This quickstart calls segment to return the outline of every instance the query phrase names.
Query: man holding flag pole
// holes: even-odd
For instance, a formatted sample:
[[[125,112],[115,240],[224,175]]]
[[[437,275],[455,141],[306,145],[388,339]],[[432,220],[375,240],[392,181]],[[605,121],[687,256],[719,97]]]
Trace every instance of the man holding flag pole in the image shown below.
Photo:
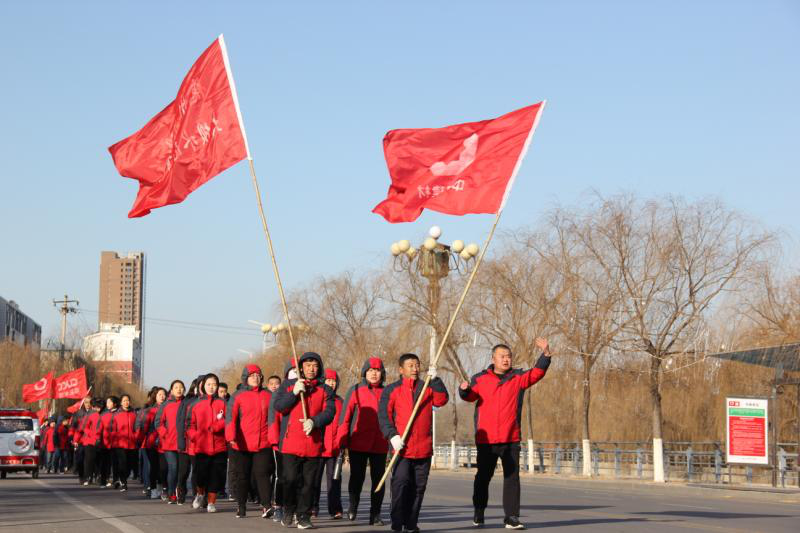
[[[541,102],[493,119],[438,128],[392,130],[384,137],[384,152],[392,181],[387,198],[372,210],[392,223],[415,221],[425,208],[456,215],[472,213],[495,213],[495,219],[439,345],[421,389],[413,388],[414,407],[407,419],[402,435],[392,435],[394,454],[377,490],[381,488],[389,471],[396,475],[405,473],[396,466],[400,452],[405,445],[435,373],[437,364],[462,306],[494,234],[513,183],[537,125],[545,102]],[[396,515],[411,511],[403,501],[396,502],[393,496],[392,530],[419,531],[414,515],[402,523],[395,523],[395,505],[403,506]],[[389,400],[384,391],[379,416],[383,419],[389,418]],[[506,527],[517,529],[524,527],[517,522],[510,525],[506,521]],[[418,513],[421,497],[413,505]],[[415,478],[427,483],[427,475]],[[416,490],[424,495],[424,488],[417,485]],[[385,426],[384,435],[392,428]],[[428,428],[415,428],[424,431]]]

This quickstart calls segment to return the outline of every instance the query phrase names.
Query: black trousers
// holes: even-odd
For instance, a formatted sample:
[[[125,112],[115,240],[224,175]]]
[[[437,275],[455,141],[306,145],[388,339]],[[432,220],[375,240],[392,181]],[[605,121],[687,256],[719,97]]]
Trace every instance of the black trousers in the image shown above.
[[[196,482],[195,489],[201,489],[206,493],[211,492],[216,493],[224,491],[227,472],[227,451],[215,455],[197,454],[195,457],[194,470]]]
[[[178,458],[178,469],[177,492],[177,497],[180,501],[184,501],[187,493],[187,482],[189,477],[191,465],[191,457],[186,453],[182,452],[178,452],[177,456]]]
[[[129,475],[131,471],[136,469],[138,462],[138,449],[129,449],[115,448],[113,452],[116,460],[118,480],[124,485],[126,486]]]
[[[391,529],[396,530],[406,529],[411,530],[416,528],[427,484],[431,463],[431,458],[419,459],[409,459],[401,456],[396,462],[392,471],[391,490],[392,495],[391,512]]]
[[[283,465],[282,454],[276,450],[274,450],[276,466],[274,477],[270,480],[274,489],[273,496],[273,501],[276,507],[281,507],[283,504]]]
[[[298,518],[309,518],[315,492],[315,482],[321,463],[321,457],[304,457],[282,453],[283,465],[284,487],[283,497],[284,503],[284,514],[296,513]],[[298,492],[298,483],[302,484]]]
[[[327,500],[328,512],[330,516],[343,512],[341,497],[341,476],[337,479],[332,479],[338,458],[339,457],[323,457],[321,459],[314,485],[315,491],[312,509],[318,511],[321,497],[321,488],[323,476],[327,471],[326,478]]]
[[[84,462],[81,482],[90,481],[94,477],[96,477],[99,466],[97,460],[97,447],[93,445],[87,445],[83,447],[83,456]]]
[[[158,479],[162,489],[162,491],[167,492],[168,490],[168,465],[165,454],[162,452],[157,452],[158,456],[159,474]]]
[[[99,481],[101,485],[106,485],[109,481],[113,481],[115,479],[109,477],[116,472],[112,472],[112,456],[109,449],[97,445],[96,450],[97,463],[99,464]]]
[[[488,489],[499,458],[502,464],[504,477],[503,486],[503,509],[506,517],[518,517],[520,512],[520,489],[519,468],[520,446],[519,442],[498,444],[477,444],[477,470],[474,481],[473,504],[476,509],[485,509],[488,503]]]
[[[82,482],[84,478],[84,445],[80,445],[75,449],[74,456],[74,464],[73,462],[74,471]]]
[[[275,470],[275,464],[272,449],[267,448],[256,452],[246,452],[230,449],[229,454],[233,469],[233,478],[235,489],[235,494],[239,507],[246,507],[251,477],[254,476],[257,486],[259,499],[261,506],[267,508],[271,507],[272,491],[272,486],[269,481]]]
[[[349,499],[349,510],[353,512],[357,511],[362,490],[366,475],[366,469],[369,464],[371,482],[370,499],[370,516],[380,515],[385,493],[385,485],[379,492],[374,491],[385,471],[387,454],[362,452],[349,450],[350,474],[348,485]]]
[[[149,486],[144,488],[151,490],[155,490],[158,485],[162,481],[160,461],[160,457],[156,448],[147,448],[145,449],[150,467]],[[166,475],[165,471],[164,475]]]

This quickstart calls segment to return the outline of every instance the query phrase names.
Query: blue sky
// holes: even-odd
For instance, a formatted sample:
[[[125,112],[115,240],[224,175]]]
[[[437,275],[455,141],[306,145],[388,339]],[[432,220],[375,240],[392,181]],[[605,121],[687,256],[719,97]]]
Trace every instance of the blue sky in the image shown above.
[[[574,205],[589,188],[607,195],[629,190],[644,196],[678,194],[693,199],[714,195],[786,237],[789,257],[800,257],[800,217],[796,216],[800,186],[800,3],[791,1],[694,1],[360,2],[3,2],[0,8],[4,29],[3,61],[0,193],[0,292],[43,325],[45,337],[58,332],[58,315],[50,301],[66,292],[88,310],[97,310],[100,250],[144,250],[148,255],[147,313],[156,318],[245,326],[248,319],[280,320],[273,310],[277,296],[246,165],[240,163],[198,190],[181,205],[160,209],[141,219],[126,219],[137,184],[116,174],[106,147],[135,131],[172,99],[189,66],[220,32],[225,34],[244,118],[285,283],[289,290],[320,275],[384,266],[390,243],[401,238],[420,239],[430,224],[442,225],[445,240],[482,241],[492,216],[449,217],[428,212],[413,224],[390,225],[369,211],[384,197],[389,181],[380,147],[383,134],[394,127],[429,127],[490,118],[546,98],[549,102],[500,224],[505,230],[530,223],[555,203]],[[155,326],[148,326],[145,377],[148,385],[196,375],[261,344],[259,337]],[[75,324],[94,326],[97,317],[87,311]]]

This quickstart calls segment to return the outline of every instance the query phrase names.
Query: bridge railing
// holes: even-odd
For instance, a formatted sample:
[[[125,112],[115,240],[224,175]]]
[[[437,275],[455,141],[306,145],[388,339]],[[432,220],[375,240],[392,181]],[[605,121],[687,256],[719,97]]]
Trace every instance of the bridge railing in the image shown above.
[[[696,483],[739,484],[771,484],[773,468],[769,465],[732,465],[725,462],[725,442],[685,442],[664,442],[664,457],[665,479]],[[652,441],[640,442],[610,441],[591,443],[590,465],[593,476],[615,478],[652,479],[653,473]],[[520,455],[520,470],[532,474],[581,475],[583,471],[583,450],[580,442],[568,441],[550,442],[522,441]],[[435,446],[434,467],[454,469],[475,467],[477,460],[477,449],[474,445],[450,444]],[[798,454],[797,445],[793,443],[778,443],[777,485],[783,487],[800,486],[798,478]]]

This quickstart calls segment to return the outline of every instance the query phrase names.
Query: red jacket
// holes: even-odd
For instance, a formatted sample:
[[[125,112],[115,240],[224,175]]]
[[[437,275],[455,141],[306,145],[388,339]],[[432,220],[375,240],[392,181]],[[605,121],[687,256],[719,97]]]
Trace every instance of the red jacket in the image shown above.
[[[533,369],[527,370],[511,369],[501,376],[495,374],[493,365],[472,377],[467,391],[459,389],[459,394],[463,400],[476,403],[475,418],[476,444],[496,444],[520,441],[520,423],[523,397],[526,389],[538,382],[545,375],[550,363],[550,357],[541,355]]]
[[[417,398],[423,386],[423,380],[402,378],[385,388],[382,394],[378,412],[379,421],[383,435],[388,440],[394,436],[403,434]],[[446,404],[449,398],[447,391],[442,381],[438,378],[434,378],[430,382],[405,443],[405,447],[400,452],[401,457],[412,459],[422,459],[431,457],[433,453],[432,432],[432,407],[440,407]]]
[[[100,420],[100,414],[97,410],[85,416],[82,421],[82,425],[80,433],[81,438],[80,443],[81,445],[86,446],[92,445],[97,446],[100,442],[102,438],[101,432],[102,428]]]
[[[70,443],[69,427],[63,424],[59,424],[56,429],[57,437],[57,445],[60,450],[64,450],[69,447]]]
[[[335,414],[332,422],[326,426],[323,439],[323,446],[322,457],[334,457],[338,456],[340,449],[337,433],[338,427],[339,427],[338,422],[343,403],[341,397],[334,394]]]
[[[305,381],[306,390],[305,397],[306,409],[308,416],[315,424],[309,436],[305,434],[302,427],[303,411],[299,395],[293,394],[293,387],[297,380],[285,380],[276,392],[276,396],[273,406],[275,411],[283,415],[280,420],[279,447],[280,452],[305,457],[321,457],[324,449],[324,428],[332,422],[336,414],[335,393],[331,388],[323,384],[318,384],[317,380]]]
[[[100,413],[100,425],[98,430],[101,436],[101,443],[104,448],[108,449],[112,448],[111,443],[110,425],[112,416],[117,412],[117,409],[113,410],[107,410]]]
[[[195,454],[214,455],[228,451],[225,439],[225,423],[226,403],[217,396],[204,395],[199,397],[192,406],[189,416],[189,420],[186,435],[191,444],[191,448]]]
[[[40,430],[41,438],[41,444],[42,448],[49,452],[53,453],[57,449],[56,436],[56,428],[48,426]]]
[[[158,452],[171,451],[178,451],[177,414],[184,397],[177,399],[171,396],[158,408],[154,422],[158,436]]]
[[[272,395],[268,390],[261,387],[251,388],[246,385],[246,376],[244,377],[245,383],[240,384],[228,402],[228,407],[225,417],[225,426],[224,433],[226,441],[233,442],[232,448],[241,451],[256,452],[271,446],[268,429],[268,414]]]
[[[107,440],[110,444],[109,448],[132,449],[136,449],[138,441],[138,432],[136,428],[136,412],[133,410],[124,410],[120,408],[118,411],[114,412],[111,417],[109,425],[106,429],[109,435]]]
[[[378,417],[378,408],[384,388],[381,384],[373,386],[363,382],[352,386],[346,395],[338,420],[338,428],[337,437],[340,447],[347,448],[354,451],[385,454],[388,450],[388,443],[381,432]]]
[[[141,409],[137,424],[137,429],[141,448],[150,449],[157,448],[158,436],[155,425],[155,418],[159,406],[153,404],[153,406]]]

